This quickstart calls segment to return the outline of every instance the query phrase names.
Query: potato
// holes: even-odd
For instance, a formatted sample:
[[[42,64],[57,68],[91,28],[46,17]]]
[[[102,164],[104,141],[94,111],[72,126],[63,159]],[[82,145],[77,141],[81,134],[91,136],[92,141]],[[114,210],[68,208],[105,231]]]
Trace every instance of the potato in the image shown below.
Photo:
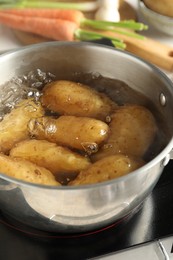
[[[173,17],[173,1],[171,0],[159,0],[155,1],[151,0],[143,0],[146,6],[152,10],[158,13],[166,16]]]
[[[54,143],[49,142],[44,140],[36,140],[32,139],[34,140],[29,140],[23,141],[15,145],[15,147],[11,149],[10,154],[10,156],[20,158],[22,158],[32,162],[49,170],[54,174],[63,173],[77,173],[86,168],[90,165],[89,159],[83,156],[69,150],[69,149],[59,146],[58,146]]]
[[[46,108],[50,110],[58,113],[61,115],[68,115],[79,116],[90,117],[98,119],[105,120],[106,116],[110,114],[114,107],[118,106],[105,95],[100,93],[93,89],[85,85],[70,81],[60,80],[47,84],[43,90],[43,94],[41,98],[42,103]]]
[[[152,114],[148,109],[143,106],[135,105],[126,105],[117,110],[111,117],[111,122],[109,126],[110,128],[110,134],[106,144],[99,150],[99,152],[94,155],[92,159],[94,161],[98,160],[106,156],[113,155],[119,153],[141,157],[143,157],[152,143],[155,137],[157,131],[157,127],[155,119]]]
[[[118,155],[114,155],[106,157],[92,164],[85,170],[81,171],[77,178],[69,183],[69,185],[75,185],[92,184],[106,181],[123,176],[135,170],[143,165],[144,163],[142,160],[133,158],[134,157],[128,157],[124,155],[120,154],[116,154]]]
[[[10,113],[5,115],[3,119],[0,123],[0,151],[5,153],[6,152],[7,152],[12,148],[14,144],[20,141],[28,138],[29,133],[27,127],[27,125],[30,119],[33,118],[42,116],[44,114],[44,110],[39,102],[35,103],[32,99],[25,99],[27,100],[22,100]]]
[[[28,182],[37,184],[50,185],[57,185],[55,186],[61,185],[55,179],[55,178],[52,173],[48,170],[42,167],[40,167],[26,160],[21,159],[17,158],[13,158],[2,154],[0,154],[0,172],[7,175],[7,176],[21,180]]]
[[[91,118],[84,117],[66,116],[61,116],[56,119],[48,117],[44,117],[31,120],[28,125],[29,133],[37,139],[47,140],[51,142],[57,143],[57,144],[81,150],[87,150],[93,147],[95,148],[98,144],[102,143],[107,137],[109,128],[107,124],[99,120]]]

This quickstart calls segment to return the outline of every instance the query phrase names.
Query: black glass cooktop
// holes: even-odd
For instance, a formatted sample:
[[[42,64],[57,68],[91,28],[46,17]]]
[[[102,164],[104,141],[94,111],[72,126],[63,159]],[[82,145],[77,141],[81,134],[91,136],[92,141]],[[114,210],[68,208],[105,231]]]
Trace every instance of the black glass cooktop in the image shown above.
[[[173,235],[173,163],[171,160],[166,167],[159,181],[151,194],[144,202],[136,213],[123,220],[101,230],[84,234],[65,235],[53,234],[33,229],[10,219],[3,215],[3,211],[0,211],[0,260],[14,260],[14,258],[20,260],[28,260],[35,259],[39,260],[56,259],[88,259],[101,256],[120,250],[168,236]]]

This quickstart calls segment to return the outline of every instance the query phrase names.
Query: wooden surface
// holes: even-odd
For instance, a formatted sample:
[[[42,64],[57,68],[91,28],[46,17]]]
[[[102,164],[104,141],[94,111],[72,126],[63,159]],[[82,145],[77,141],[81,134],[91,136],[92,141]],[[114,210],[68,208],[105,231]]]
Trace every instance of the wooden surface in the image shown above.
[[[159,42],[150,38],[145,37],[143,40],[125,36],[125,35],[114,33],[114,36],[116,36],[122,39],[123,39],[126,44],[126,50],[150,62],[168,71],[173,71],[173,47],[170,46]]]

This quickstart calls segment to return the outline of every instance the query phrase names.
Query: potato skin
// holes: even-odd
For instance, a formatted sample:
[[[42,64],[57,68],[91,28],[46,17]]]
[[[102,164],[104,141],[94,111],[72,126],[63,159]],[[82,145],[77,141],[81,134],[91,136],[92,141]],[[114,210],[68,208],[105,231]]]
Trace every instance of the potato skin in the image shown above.
[[[1,154],[0,155],[0,172],[7,175],[7,176],[21,180],[32,183],[38,184],[59,186],[61,184],[55,180],[55,178],[51,172],[46,169],[42,167],[40,167],[26,160],[21,159],[17,158],[12,158],[12,157]]]
[[[68,115],[79,116],[90,117],[98,119],[105,120],[106,116],[109,115],[116,106],[116,104],[112,101],[105,95],[100,93],[93,89],[87,86],[80,83],[70,81],[60,80],[47,84],[43,90],[43,94],[41,98],[41,102],[43,106],[50,110],[58,113],[61,115]]]
[[[94,156],[93,154],[92,160],[95,161],[107,156],[119,153],[141,157],[143,157],[146,152],[153,141],[157,131],[157,127],[155,119],[152,114],[148,109],[143,106],[135,105],[127,105],[118,109],[111,117],[111,121],[109,125],[110,133],[106,143]]]
[[[159,0],[155,1],[151,0],[144,0],[145,5],[152,10],[158,13],[166,16],[173,17],[173,1],[171,0]]]
[[[49,142],[45,140],[38,140],[32,139],[34,140],[29,140],[23,141],[17,144],[12,148],[10,152],[10,156],[17,158],[22,158],[34,163],[49,170],[55,175],[57,176],[58,173],[77,173],[86,168],[90,165],[90,163],[89,159],[70,150],[64,147],[58,146],[54,143]]]
[[[107,124],[99,120],[91,118],[84,117],[66,116],[61,116],[56,119],[48,117],[44,117],[31,120],[28,126],[30,133],[33,136],[37,139],[43,139],[65,146],[85,151],[87,144],[94,144],[98,145],[106,139],[108,135],[109,128]]]
[[[110,180],[120,177],[129,173],[135,170],[143,165],[144,163],[141,159],[137,159],[132,157],[130,157],[120,154],[115,155],[109,156],[98,161],[92,164],[85,170],[81,171],[79,175],[76,178],[76,179],[70,182],[69,185],[76,185],[93,184]]]
[[[4,152],[5,153],[9,151],[13,146],[16,143],[22,140],[28,139],[29,135],[27,125],[30,119],[33,118],[43,116],[44,112],[43,108],[39,102],[35,103],[32,99],[25,99],[27,100],[22,100],[10,113],[5,115],[3,119],[0,123],[0,152]]]

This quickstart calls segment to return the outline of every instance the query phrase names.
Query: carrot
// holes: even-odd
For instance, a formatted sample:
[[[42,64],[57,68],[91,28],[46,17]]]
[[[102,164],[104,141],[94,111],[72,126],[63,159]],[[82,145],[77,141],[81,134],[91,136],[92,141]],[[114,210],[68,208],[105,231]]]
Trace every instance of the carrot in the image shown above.
[[[83,30],[79,28],[86,26],[92,28],[96,30],[107,31],[113,31],[114,27],[118,27],[129,28],[139,30],[143,30],[148,28],[144,24],[135,22],[130,20],[130,21],[111,22],[105,21],[98,21],[84,18],[84,15],[80,11],[74,10],[58,10],[48,9],[47,11],[44,9],[38,9],[38,11],[34,9],[25,9],[27,8],[15,9],[17,8],[10,9],[0,9],[0,23],[1,23],[14,29],[21,30],[27,32],[32,33],[51,39],[56,40],[71,41],[76,39],[81,40],[94,40],[104,38],[110,39],[114,46],[118,48],[124,49],[125,45],[122,40],[108,35],[103,33],[99,33],[90,31]],[[127,34],[127,32],[120,31],[118,33]],[[137,37],[137,36],[133,33],[133,37]]]
[[[23,31],[32,33],[52,39],[57,40],[71,41],[74,40],[74,33],[78,26],[73,22],[61,19],[51,19],[47,18],[22,16],[10,14],[4,12],[0,12],[0,23],[2,23],[14,29],[22,30]]]
[[[56,8],[55,9],[51,8],[21,8],[15,7],[17,8],[2,8],[0,5],[0,12],[2,12],[16,15],[32,17],[37,18],[35,17],[46,18],[59,19],[68,20],[74,22],[79,26],[85,26],[89,27],[93,29],[102,30],[112,30],[117,27],[122,28],[126,28],[139,31],[145,30],[149,29],[147,28],[149,27],[142,23],[133,21],[134,20],[127,20],[118,22],[114,22],[98,20],[86,19],[84,15],[81,11],[77,10]]]
[[[61,19],[56,19],[37,17],[22,16],[20,15],[10,14],[6,12],[1,12],[0,10],[0,23],[1,23],[14,29],[32,33],[48,38],[55,40],[72,41],[76,39],[81,40],[93,40],[97,39],[106,38],[111,40],[114,41],[114,46],[120,48],[124,49],[125,47],[123,41],[114,37],[110,37],[110,36],[90,31],[83,30],[79,28],[79,27],[76,23],[69,21]]]
[[[83,18],[84,20],[84,15],[81,11],[75,10],[54,9],[37,8],[15,8],[11,9],[5,9],[0,11],[2,12],[17,15],[23,16],[34,17],[39,17],[55,19],[61,19],[71,21],[75,23],[76,23],[79,27],[82,20]]]

